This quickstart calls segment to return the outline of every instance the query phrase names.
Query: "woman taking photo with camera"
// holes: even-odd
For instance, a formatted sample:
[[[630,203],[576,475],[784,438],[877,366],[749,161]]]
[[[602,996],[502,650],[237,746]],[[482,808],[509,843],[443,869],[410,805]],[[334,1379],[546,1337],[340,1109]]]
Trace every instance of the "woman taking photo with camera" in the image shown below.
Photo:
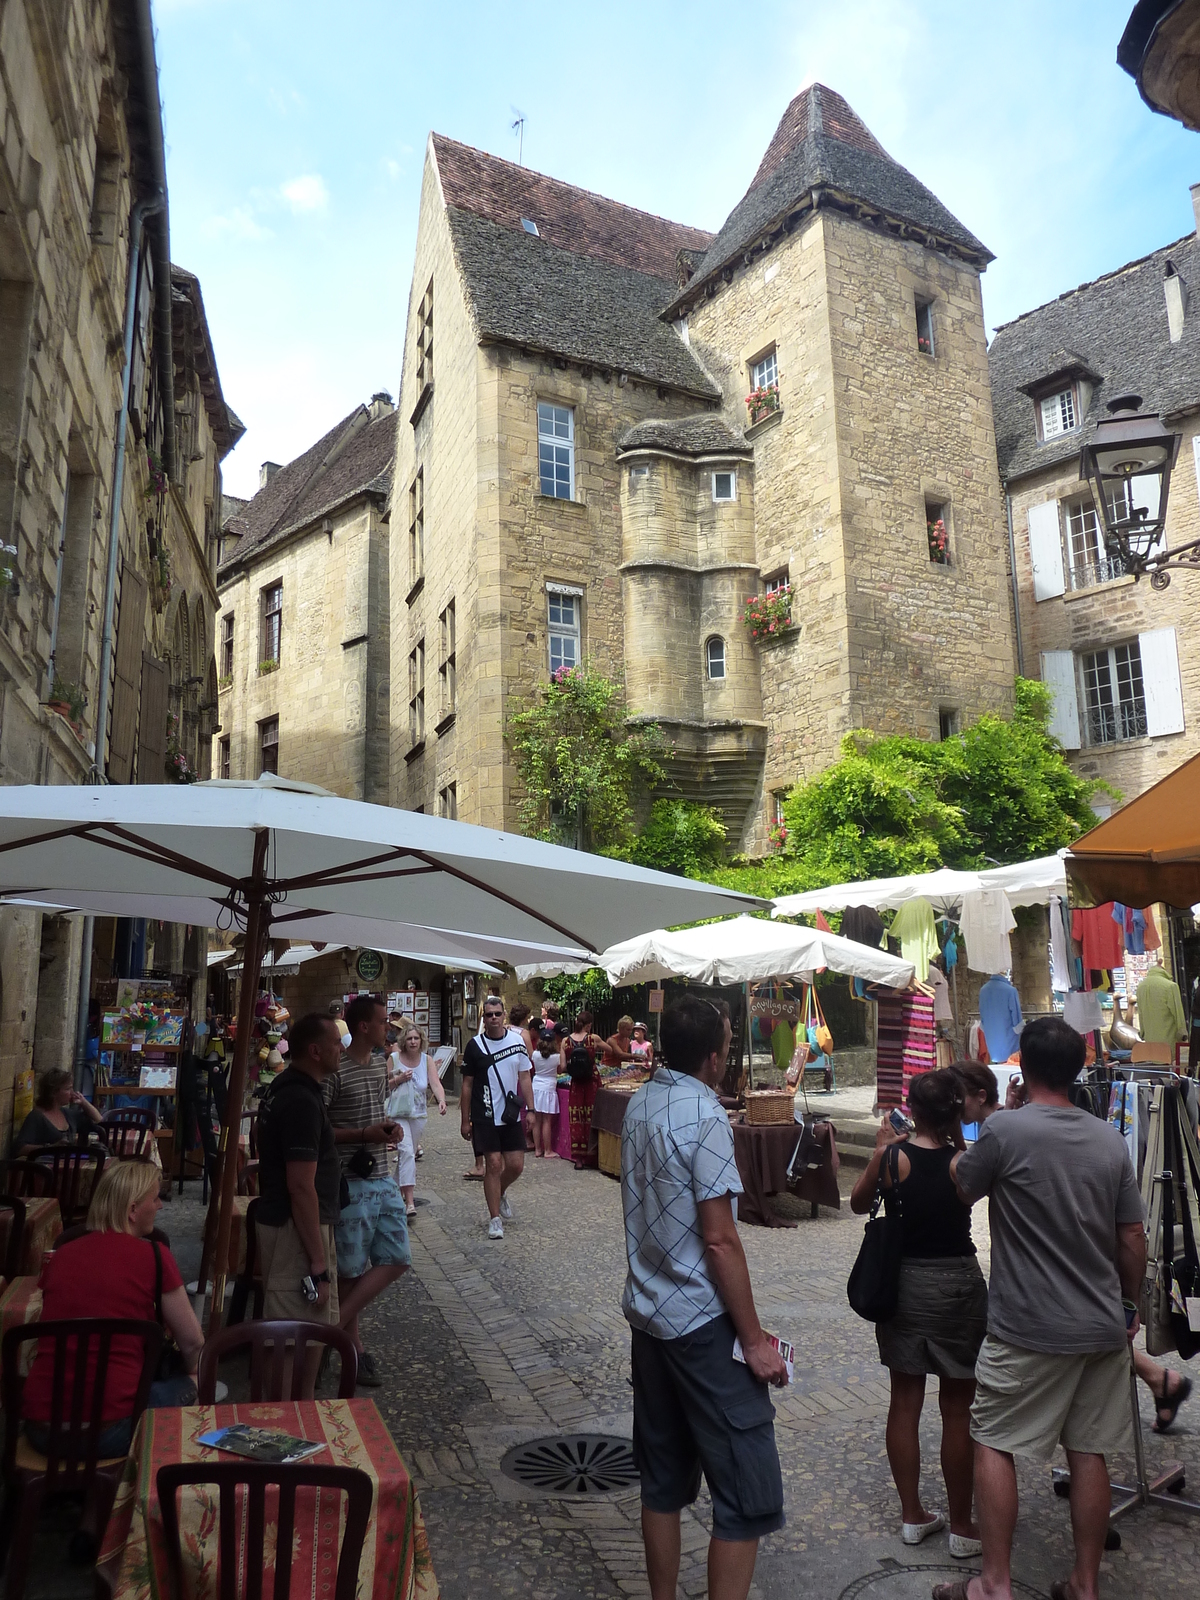
[[[881,1363],[890,1370],[891,1398],[886,1431],[887,1456],[901,1501],[904,1543],[914,1545],[945,1527],[944,1516],[927,1511],[921,1499],[919,1426],[928,1374],[938,1375],[942,1428],[941,1467],[947,1490],[951,1555],[964,1559],[981,1551],[978,1528],[973,1520],[973,1447],[969,1432],[969,1413],[975,1390],[974,1365],[986,1331],[987,1290],[971,1236],[970,1209],[959,1197],[951,1175],[951,1162],[960,1143],[964,1095],[960,1079],[948,1068],[916,1076],[908,1092],[914,1132],[900,1134],[888,1120],[881,1127],[873,1157],[852,1191],[850,1206],[855,1213],[869,1213],[881,1171],[884,1202],[890,1213],[894,1202],[885,1157],[889,1146],[898,1143],[896,1196],[902,1206],[900,1295],[895,1316],[875,1325]]]

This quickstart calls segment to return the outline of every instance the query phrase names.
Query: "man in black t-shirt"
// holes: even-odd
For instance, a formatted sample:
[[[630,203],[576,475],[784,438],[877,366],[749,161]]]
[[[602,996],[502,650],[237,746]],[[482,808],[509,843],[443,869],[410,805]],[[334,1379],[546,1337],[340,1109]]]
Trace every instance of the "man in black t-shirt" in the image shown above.
[[[530,1058],[521,1032],[506,1025],[504,1005],[500,997],[489,995],[483,1003],[482,1031],[465,1048],[462,1070],[463,1082],[460,1105],[462,1138],[473,1141],[485,1162],[484,1189],[489,1215],[489,1238],[504,1238],[504,1221],[514,1219],[506,1191],[522,1174],[526,1144],[523,1114],[511,1123],[504,1119],[508,1096],[520,1093],[528,1110],[533,1106]]]
[[[289,1031],[291,1065],[281,1073],[261,1103],[258,1125],[260,1197],[256,1211],[256,1236],[265,1287],[264,1316],[268,1319],[339,1322],[334,1227],[338,1219],[341,1170],[332,1129],[320,1086],[338,1068],[341,1057],[340,1024],[328,1015],[308,1014]],[[302,1284],[311,1278],[317,1293],[316,1302],[308,1300]]]

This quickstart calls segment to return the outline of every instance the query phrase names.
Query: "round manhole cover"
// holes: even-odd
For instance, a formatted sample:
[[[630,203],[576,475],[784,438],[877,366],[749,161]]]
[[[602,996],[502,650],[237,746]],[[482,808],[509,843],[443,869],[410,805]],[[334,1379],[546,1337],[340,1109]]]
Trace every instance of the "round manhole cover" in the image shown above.
[[[638,1473],[629,1439],[585,1433],[541,1438],[515,1447],[506,1454],[501,1463],[502,1473],[520,1483],[553,1494],[605,1494],[630,1488],[638,1482]]]
[[[928,1600],[935,1584],[955,1581],[964,1582],[977,1575],[977,1566],[918,1563],[902,1563],[885,1558],[876,1570],[863,1575],[841,1591],[839,1600]],[[1013,1579],[1012,1590],[1024,1600],[1042,1600],[1041,1592]]]

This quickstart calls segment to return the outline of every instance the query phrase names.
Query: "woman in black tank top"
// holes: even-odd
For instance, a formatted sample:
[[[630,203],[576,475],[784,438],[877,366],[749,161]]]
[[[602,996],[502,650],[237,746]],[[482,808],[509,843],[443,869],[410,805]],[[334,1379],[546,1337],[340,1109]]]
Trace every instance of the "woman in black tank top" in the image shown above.
[[[987,1291],[971,1236],[970,1208],[960,1200],[949,1170],[961,1142],[962,1084],[950,1069],[940,1069],[914,1078],[908,1096],[915,1132],[902,1138],[894,1200],[887,1171],[883,1169],[882,1188],[887,1211],[900,1202],[902,1253],[899,1299],[895,1317],[875,1327],[881,1362],[890,1370],[891,1394],[886,1435],[888,1459],[901,1500],[903,1542],[914,1546],[946,1525],[944,1516],[926,1511],[921,1499],[919,1426],[928,1373],[938,1374],[942,1432],[941,1462],[947,1490],[951,1554],[957,1557],[977,1556],[981,1547],[973,1515],[973,1447],[969,1432],[969,1413],[975,1390],[974,1367],[986,1330]],[[887,1147],[899,1141],[889,1122],[884,1121],[873,1158],[851,1194],[851,1209],[862,1214],[870,1211]]]

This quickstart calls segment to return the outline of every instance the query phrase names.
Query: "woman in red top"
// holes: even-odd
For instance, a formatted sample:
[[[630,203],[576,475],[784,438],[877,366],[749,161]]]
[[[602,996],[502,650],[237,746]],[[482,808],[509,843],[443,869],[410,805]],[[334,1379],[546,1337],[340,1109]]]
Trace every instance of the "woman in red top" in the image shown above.
[[[87,1233],[55,1250],[42,1270],[43,1322],[88,1317],[156,1321],[156,1251],[162,1266],[162,1321],[181,1351],[188,1374],[194,1372],[204,1340],[171,1250],[149,1240],[159,1208],[160,1170],[148,1160],[130,1160],[110,1164],[97,1185],[88,1211]],[[113,1339],[106,1376],[99,1451],[101,1458],[127,1454],[132,1438],[132,1410],[142,1372],[143,1346],[134,1338]],[[24,1389],[25,1432],[35,1448],[45,1454],[52,1411],[54,1342],[41,1341]],[[190,1375],[152,1382],[149,1406],[193,1404],[196,1389]],[[69,1415],[73,1382],[73,1350],[69,1343],[63,1413]],[[85,1382],[84,1414],[90,1408],[95,1367],[93,1356]]]

